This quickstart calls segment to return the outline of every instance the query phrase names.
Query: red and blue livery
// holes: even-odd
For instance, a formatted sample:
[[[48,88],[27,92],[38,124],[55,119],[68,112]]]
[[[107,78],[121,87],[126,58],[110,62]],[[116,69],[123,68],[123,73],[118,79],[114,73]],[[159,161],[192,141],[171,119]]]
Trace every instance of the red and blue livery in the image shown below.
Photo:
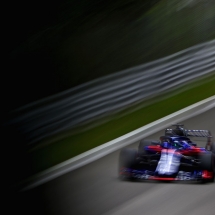
[[[177,124],[172,128],[165,129],[165,135],[160,137],[159,141],[147,140],[144,139],[140,141],[138,149],[125,148],[121,150],[119,158],[119,175],[121,179],[155,180],[176,181],[190,181],[213,182],[215,174],[215,146],[212,140],[211,134],[209,130],[192,130],[184,129],[183,125]],[[195,142],[191,141],[190,137],[203,137],[207,138],[205,147],[198,147]]]

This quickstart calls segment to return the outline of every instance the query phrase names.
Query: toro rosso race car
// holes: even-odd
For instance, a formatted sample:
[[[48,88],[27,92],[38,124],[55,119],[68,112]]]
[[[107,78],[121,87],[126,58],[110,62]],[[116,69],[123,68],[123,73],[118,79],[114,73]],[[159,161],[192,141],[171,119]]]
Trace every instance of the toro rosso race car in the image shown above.
[[[121,150],[119,158],[119,175],[121,179],[155,180],[176,181],[189,181],[212,182],[214,181],[215,169],[215,150],[210,131],[206,130],[190,130],[184,129],[183,125],[176,124],[174,128],[166,128],[164,136],[161,136],[159,141],[145,140],[141,140],[139,144],[138,150],[127,148]],[[198,147],[197,144],[190,140],[189,136],[196,137],[203,137],[207,138],[206,145],[205,147]]]

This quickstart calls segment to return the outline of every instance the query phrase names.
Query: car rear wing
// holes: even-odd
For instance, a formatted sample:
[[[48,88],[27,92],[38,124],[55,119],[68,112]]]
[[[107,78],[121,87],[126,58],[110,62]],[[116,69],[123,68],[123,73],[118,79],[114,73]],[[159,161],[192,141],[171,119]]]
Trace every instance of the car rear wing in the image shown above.
[[[189,137],[203,137],[207,138],[206,146],[205,148],[211,151],[211,150],[215,150],[215,146],[213,142],[212,136],[210,131],[208,130],[185,129],[183,124],[182,124],[176,123],[178,124],[171,124],[176,128],[169,128],[165,129],[165,136],[171,136],[173,135]]]
[[[203,137],[207,138],[206,148],[209,150],[211,150],[213,146],[212,141],[212,136],[210,131],[208,130],[193,130],[181,128],[182,129],[171,129],[167,128],[169,129],[165,129],[165,134],[166,136],[171,135],[176,135],[190,137]]]
[[[201,137],[212,137],[210,131],[208,130],[187,130],[185,129],[186,136]]]
[[[185,130],[188,137],[206,137],[207,139],[206,145],[205,147],[206,149],[211,151],[213,149],[212,138],[211,132],[208,130]]]
[[[198,137],[212,137],[211,134],[209,130],[192,130],[188,129],[190,130],[186,129],[171,129],[167,128],[165,131],[165,135],[174,135],[185,136],[189,137],[187,136]]]

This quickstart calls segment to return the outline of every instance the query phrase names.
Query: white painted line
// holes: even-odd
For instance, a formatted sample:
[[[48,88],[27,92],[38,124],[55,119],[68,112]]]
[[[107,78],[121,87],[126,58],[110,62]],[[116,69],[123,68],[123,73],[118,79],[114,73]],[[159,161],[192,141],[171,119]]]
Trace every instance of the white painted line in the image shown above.
[[[33,188],[58,177],[80,167],[85,165],[98,159],[108,154],[139,140],[154,133],[171,125],[195,116],[208,110],[215,107],[215,96],[206,99],[185,108],[167,116],[146,125],[122,136],[106,143],[100,146],[94,148],[77,156],[59,164],[44,171],[28,179],[22,183],[24,188],[20,191],[25,191]]]

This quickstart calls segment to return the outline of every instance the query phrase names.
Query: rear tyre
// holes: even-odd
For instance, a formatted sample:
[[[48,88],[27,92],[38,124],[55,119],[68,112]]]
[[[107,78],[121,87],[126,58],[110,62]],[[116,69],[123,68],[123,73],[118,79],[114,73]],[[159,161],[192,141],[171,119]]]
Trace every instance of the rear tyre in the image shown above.
[[[145,147],[151,145],[152,141],[153,140],[144,140],[144,139],[140,141],[138,148],[138,153],[141,155],[147,154],[147,150],[146,152]]]
[[[205,153],[200,155],[201,164],[200,166],[202,170],[206,170],[211,172],[213,173],[213,177],[210,179],[203,179],[203,182],[214,182],[214,171],[215,173],[214,168],[214,155],[211,151],[211,153]]]
[[[212,149],[211,150],[214,155],[215,153],[215,143],[213,141],[212,145]]]
[[[215,143],[213,141],[212,146],[212,153],[214,157],[213,161],[214,159],[214,173],[215,171]]]
[[[215,144],[213,141],[209,146],[207,142],[205,148],[205,149],[212,152],[213,153],[215,153]]]

